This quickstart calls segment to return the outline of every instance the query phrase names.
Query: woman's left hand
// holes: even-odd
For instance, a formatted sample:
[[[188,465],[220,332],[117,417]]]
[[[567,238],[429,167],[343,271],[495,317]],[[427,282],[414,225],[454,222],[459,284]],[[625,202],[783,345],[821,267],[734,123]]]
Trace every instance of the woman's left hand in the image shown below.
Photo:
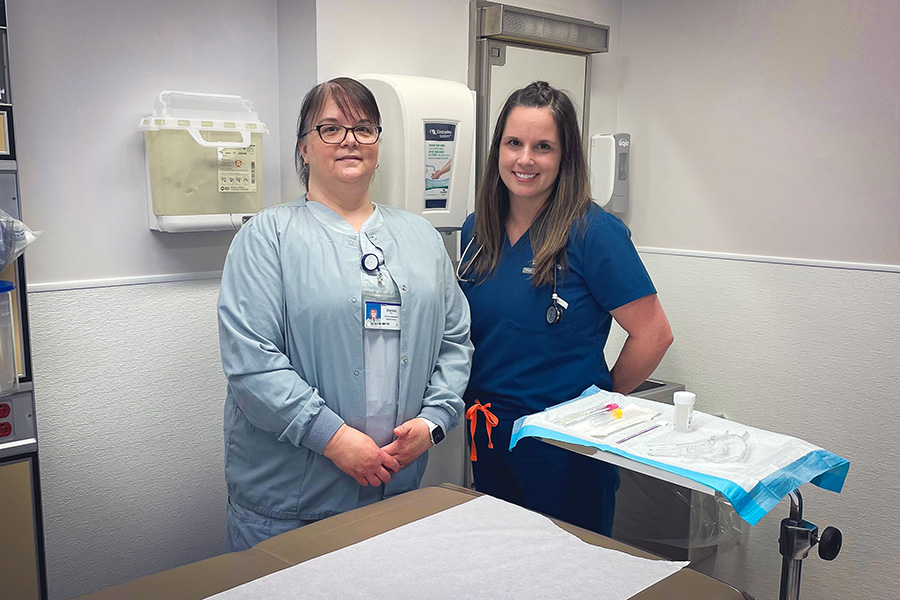
[[[411,463],[432,446],[429,426],[421,418],[414,418],[401,424],[393,430],[396,439],[382,448],[397,460],[402,468]]]

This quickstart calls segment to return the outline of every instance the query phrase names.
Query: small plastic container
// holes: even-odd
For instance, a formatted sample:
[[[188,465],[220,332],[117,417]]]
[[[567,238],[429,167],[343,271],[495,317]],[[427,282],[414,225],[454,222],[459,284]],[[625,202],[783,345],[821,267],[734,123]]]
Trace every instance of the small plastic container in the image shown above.
[[[674,424],[676,432],[687,432],[692,430],[693,410],[696,399],[695,393],[684,391],[674,392]]]
[[[0,395],[16,390],[18,380],[18,376],[16,364],[16,352],[15,335],[12,311],[12,293],[16,286],[11,281],[0,280]]]

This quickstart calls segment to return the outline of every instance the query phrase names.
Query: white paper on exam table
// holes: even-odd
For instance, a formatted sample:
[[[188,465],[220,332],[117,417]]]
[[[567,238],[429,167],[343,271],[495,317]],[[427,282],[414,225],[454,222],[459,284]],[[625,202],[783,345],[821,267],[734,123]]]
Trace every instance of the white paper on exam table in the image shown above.
[[[307,561],[213,596],[207,600],[293,600],[302,592],[303,599],[384,600],[421,597],[458,600],[465,599],[518,600],[522,598],[558,598],[593,600],[625,600],[683,568],[689,563],[644,559],[613,550],[590,545],[555,525],[548,518],[489,496],[483,496],[328,554]]]

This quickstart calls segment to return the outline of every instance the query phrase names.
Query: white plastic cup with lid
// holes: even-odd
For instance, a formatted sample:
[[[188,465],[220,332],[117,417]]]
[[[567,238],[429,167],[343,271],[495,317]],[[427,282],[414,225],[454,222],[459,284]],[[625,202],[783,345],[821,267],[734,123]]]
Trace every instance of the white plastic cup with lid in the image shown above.
[[[674,393],[674,424],[676,432],[687,432],[691,430],[693,417],[693,409],[696,399],[695,393],[684,391],[679,391]]]
[[[14,390],[18,381],[18,377],[15,359],[15,334],[13,325],[12,306],[12,291],[16,288],[12,282],[0,280],[0,394]]]

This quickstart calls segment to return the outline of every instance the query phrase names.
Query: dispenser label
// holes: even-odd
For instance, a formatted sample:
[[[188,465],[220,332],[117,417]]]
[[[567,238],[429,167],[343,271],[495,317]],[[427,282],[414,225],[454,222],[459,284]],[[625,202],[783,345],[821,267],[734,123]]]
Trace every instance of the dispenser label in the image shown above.
[[[425,130],[425,209],[447,209],[450,187],[450,177],[456,137],[456,123],[425,122],[424,126]]]
[[[251,145],[246,148],[218,147],[218,179],[220,192],[257,192],[257,155],[255,145]]]

